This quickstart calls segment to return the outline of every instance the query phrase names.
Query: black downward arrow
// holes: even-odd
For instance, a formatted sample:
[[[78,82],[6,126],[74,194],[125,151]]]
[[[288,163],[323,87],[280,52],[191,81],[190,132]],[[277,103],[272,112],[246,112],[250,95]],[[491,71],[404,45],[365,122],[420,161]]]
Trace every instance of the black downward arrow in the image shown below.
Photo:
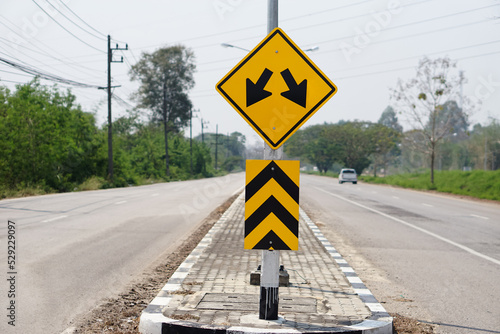
[[[264,88],[269,80],[273,73],[273,72],[266,68],[261,75],[255,84],[248,78],[246,80],[246,105],[247,107],[260,101],[272,95],[272,93],[268,91],[264,90]]]
[[[281,74],[287,85],[289,90],[281,93],[282,96],[295,103],[305,108],[306,107],[307,79],[305,79],[299,84],[297,84],[291,73],[289,69],[287,69],[283,71],[282,70]]]

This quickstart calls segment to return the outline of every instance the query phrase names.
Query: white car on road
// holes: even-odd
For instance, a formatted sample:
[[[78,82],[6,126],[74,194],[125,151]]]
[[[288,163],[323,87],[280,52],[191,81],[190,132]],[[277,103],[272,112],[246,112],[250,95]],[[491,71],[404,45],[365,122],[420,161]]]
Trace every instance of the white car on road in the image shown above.
[[[339,184],[341,184],[345,182],[352,182],[353,184],[357,184],[357,175],[355,170],[353,169],[342,169],[339,174]]]

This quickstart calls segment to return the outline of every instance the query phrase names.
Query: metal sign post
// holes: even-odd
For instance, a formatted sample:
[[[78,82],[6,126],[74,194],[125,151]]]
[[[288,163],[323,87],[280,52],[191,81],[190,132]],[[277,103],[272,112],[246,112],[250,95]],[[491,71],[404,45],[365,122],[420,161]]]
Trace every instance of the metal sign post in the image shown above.
[[[263,160],[247,160],[245,196],[245,249],[263,249],[260,280],[260,299],[259,319],[278,320],[279,288],[280,250],[298,250],[299,186],[300,165],[298,161],[284,161],[282,144],[337,92],[337,88],[300,48],[278,26],[278,0],[268,0],[268,35],[216,84],[216,89],[262,138],[265,144]]]
[[[262,250],[262,256],[261,275],[260,286],[259,319],[272,320],[278,320],[279,293],[279,268],[280,250]],[[278,27],[278,0],[268,0],[268,11],[267,34],[271,33],[274,29]],[[272,149],[266,142],[264,145],[264,160],[283,160],[283,148],[282,146],[277,149]]]

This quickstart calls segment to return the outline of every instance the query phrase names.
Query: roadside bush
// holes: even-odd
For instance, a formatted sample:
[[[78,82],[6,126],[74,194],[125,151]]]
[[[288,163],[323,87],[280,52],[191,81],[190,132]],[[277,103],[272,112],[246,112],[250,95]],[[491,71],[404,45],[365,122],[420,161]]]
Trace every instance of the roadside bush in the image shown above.
[[[431,184],[429,180],[430,172],[392,175],[385,177],[362,176],[360,179],[368,183],[385,184],[415,189],[426,190],[433,190],[460,195],[464,195],[483,199],[500,200],[500,170],[494,171],[486,171],[479,170],[470,172],[454,171],[440,171],[435,173],[435,184]]]

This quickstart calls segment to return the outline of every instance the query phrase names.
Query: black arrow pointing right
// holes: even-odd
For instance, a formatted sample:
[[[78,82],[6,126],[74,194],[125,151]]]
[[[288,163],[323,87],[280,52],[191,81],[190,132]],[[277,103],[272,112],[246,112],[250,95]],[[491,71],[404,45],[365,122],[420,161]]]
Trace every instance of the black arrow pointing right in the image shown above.
[[[273,72],[266,68],[261,75],[258,80],[255,84],[248,78],[246,80],[246,105],[247,107],[260,101],[272,95],[272,92],[264,90],[264,88],[269,80],[273,73]]]
[[[282,70],[281,74],[283,78],[289,89],[289,90],[281,93],[282,96],[291,101],[305,108],[306,107],[307,85],[307,80],[305,79],[299,84],[297,84],[294,78],[289,69],[287,69],[283,71]]]

